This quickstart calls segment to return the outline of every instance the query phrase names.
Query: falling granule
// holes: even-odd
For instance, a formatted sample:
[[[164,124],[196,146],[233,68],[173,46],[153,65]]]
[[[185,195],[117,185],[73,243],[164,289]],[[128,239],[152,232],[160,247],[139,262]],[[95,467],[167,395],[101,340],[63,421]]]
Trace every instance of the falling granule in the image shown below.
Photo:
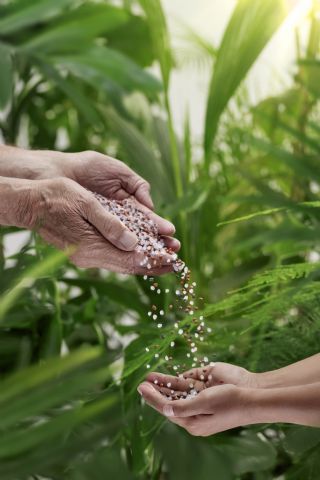
[[[196,333],[191,333],[189,325],[185,323],[180,326],[178,320],[171,324],[179,336],[179,342],[183,339],[188,342],[190,352],[185,353],[188,361],[192,361],[192,367],[197,366],[198,358],[191,356],[199,349],[193,339],[203,343],[205,332],[211,333],[212,329],[206,326],[202,314],[197,320],[195,312],[200,308],[196,305],[195,288],[197,284],[191,280],[191,271],[173,251],[166,247],[163,238],[159,235],[157,225],[142,211],[136,207],[133,200],[127,199],[119,201],[108,199],[98,194],[94,194],[99,202],[112,214],[118,217],[130,231],[134,233],[138,239],[137,251],[144,255],[139,265],[148,272],[154,267],[161,265],[165,262],[171,264],[179,279],[179,285],[172,290],[176,300],[168,304],[169,316],[169,322],[172,315],[175,303],[177,311],[194,318],[190,319],[191,327],[196,329]],[[150,283],[149,289],[153,294],[170,293],[170,288],[161,289],[159,284],[149,274],[145,274],[142,278]],[[173,359],[169,354],[164,357],[168,369],[173,370],[180,376],[177,371],[186,370],[186,364],[173,364]],[[166,318],[166,310],[153,304],[147,315],[156,321],[159,316]],[[187,398],[192,398],[199,393],[190,383],[190,391],[178,394],[171,390],[172,399]],[[164,323],[156,323],[155,327],[162,329]],[[157,352],[153,354],[153,358],[159,359],[161,355]],[[208,362],[208,357],[203,357],[202,366]],[[171,348],[175,347],[175,342],[170,340],[169,344]],[[145,347],[145,351],[149,353],[151,348]],[[146,368],[150,369],[151,365],[147,363]],[[158,380],[154,380],[154,384],[158,385]],[[171,388],[171,383],[167,383],[167,387]],[[165,339],[165,334],[159,336]],[[215,366],[212,361],[209,366]],[[197,297],[202,301],[203,297]],[[154,344],[152,348],[158,348]]]

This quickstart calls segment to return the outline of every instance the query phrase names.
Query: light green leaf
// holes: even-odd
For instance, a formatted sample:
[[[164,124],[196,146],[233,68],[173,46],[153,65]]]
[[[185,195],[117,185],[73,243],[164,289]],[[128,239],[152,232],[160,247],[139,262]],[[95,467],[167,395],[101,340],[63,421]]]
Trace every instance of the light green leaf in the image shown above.
[[[11,53],[9,48],[0,43],[0,73],[1,71],[0,78],[0,110],[5,108],[9,104],[11,97],[13,89],[13,77],[12,60]]]
[[[65,7],[74,3],[74,0],[35,0],[31,1],[19,1],[9,14],[0,19],[0,36],[12,34],[22,29],[51,19],[61,13]]]
[[[204,203],[208,197],[211,189],[211,185],[205,185],[204,183],[201,185],[191,185],[188,190],[186,194],[175,202],[166,206],[164,209],[164,213],[169,217],[173,217],[181,212],[193,212],[198,210]]]
[[[168,198],[172,198],[172,191],[170,183],[167,181],[162,164],[148,141],[133,124],[121,117],[114,109],[108,108],[106,111],[106,116],[110,129],[121,143],[121,145],[126,152],[131,161],[130,166],[137,170],[139,174],[151,183],[152,189],[158,195],[159,199]]]
[[[170,72],[172,67],[172,58],[168,33],[166,24],[166,20],[159,0],[140,0],[140,3],[146,15],[150,30],[155,57],[159,60],[160,67],[165,90],[167,90],[169,85]]]
[[[212,146],[217,130],[220,117],[231,98],[257,58],[285,17],[284,0],[239,0],[224,34],[213,69],[207,104],[204,143],[207,169],[209,168]]]
[[[148,93],[157,93],[161,88],[160,82],[153,76],[142,69],[129,59],[119,52],[103,46],[96,46],[87,51],[77,54],[72,55],[56,56],[50,60],[55,65],[60,65],[76,76],[89,83],[98,90],[102,88],[110,92],[116,91],[122,88],[128,91],[135,90],[141,90]]]
[[[66,262],[67,255],[63,252],[55,252],[41,262],[39,262],[23,273],[20,279],[9,291],[0,297],[0,324],[3,320],[5,315],[26,288],[30,288],[38,278],[51,274],[56,269]]]
[[[49,53],[65,51],[72,51],[83,50],[83,47],[89,47],[94,39],[119,25],[125,23],[128,17],[124,10],[109,5],[89,3],[80,7],[76,10],[62,17],[51,26],[47,27],[43,32],[37,35],[33,35],[30,40],[23,44],[21,48],[31,51],[45,53]]]

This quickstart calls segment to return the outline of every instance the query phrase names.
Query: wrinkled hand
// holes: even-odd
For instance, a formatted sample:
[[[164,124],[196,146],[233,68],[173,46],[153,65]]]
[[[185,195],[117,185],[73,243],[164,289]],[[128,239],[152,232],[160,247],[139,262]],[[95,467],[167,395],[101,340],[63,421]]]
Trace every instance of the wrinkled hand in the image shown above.
[[[245,389],[240,388],[229,384],[205,388],[196,396],[190,399],[170,400],[165,396],[161,394],[156,386],[148,382],[144,382],[138,388],[139,392],[143,397],[146,403],[168,418],[172,422],[186,429],[190,434],[198,436],[207,436],[250,423],[248,414],[249,410],[246,406],[246,402]],[[177,377],[166,376],[167,383],[172,383],[170,390],[180,389],[182,387],[181,383],[175,383],[174,379],[179,380]]]
[[[104,268],[117,272],[158,275],[171,271],[173,267],[163,258],[161,264],[147,271],[139,266],[142,258],[135,250],[138,239],[120,221],[105,210],[94,197],[91,192],[96,192],[110,199],[121,200],[130,197],[139,209],[144,211],[148,217],[156,223],[166,246],[175,252],[180,249],[180,242],[172,237],[175,231],[174,225],[152,212],[153,205],[150,195],[148,183],[123,163],[118,160],[96,152],[88,151],[77,153],[66,153],[50,151],[32,151],[13,147],[1,146],[0,151],[0,181],[1,185],[0,220],[2,225],[21,226],[27,228],[36,228],[44,239],[58,248],[65,248],[71,245],[76,246],[76,253],[71,257],[76,265],[87,268],[91,267]]]
[[[100,194],[110,199],[121,200],[132,196],[138,203],[139,208],[143,210],[157,223],[160,235],[163,236],[167,246],[174,251],[178,251],[180,247],[180,242],[172,237],[176,229],[173,224],[157,215],[152,214],[153,204],[150,194],[150,185],[141,177],[121,161],[100,153],[93,151],[87,151],[76,153],[65,153],[48,151],[34,152],[41,163],[48,167],[39,169],[37,176],[38,179],[61,177],[68,177],[87,189]]]
[[[71,257],[72,261],[78,266],[88,268],[94,267],[106,269],[121,273],[138,274],[146,274],[146,269],[140,266],[142,254],[133,249],[137,242],[136,236],[126,228],[122,222],[104,209],[92,193],[71,179],[58,177],[50,180],[12,180],[12,184],[27,185],[27,196],[24,189],[18,189],[15,185],[14,206],[9,204],[7,210],[10,214],[10,224],[36,230],[44,240],[62,250],[74,246],[74,252]],[[170,271],[171,267],[166,263],[167,258],[163,258],[163,266],[156,267],[148,271],[148,274],[161,274]],[[152,218],[156,215],[151,212],[150,217]]]

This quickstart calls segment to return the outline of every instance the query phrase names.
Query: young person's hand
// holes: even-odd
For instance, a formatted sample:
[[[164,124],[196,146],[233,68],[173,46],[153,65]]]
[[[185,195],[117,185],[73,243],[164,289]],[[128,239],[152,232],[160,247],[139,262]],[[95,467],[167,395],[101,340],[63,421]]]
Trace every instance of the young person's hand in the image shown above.
[[[198,395],[190,399],[170,400],[149,382],[144,382],[138,388],[139,393],[141,394],[148,405],[167,417],[171,421],[187,430],[190,434],[198,436],[206,436],[251,423],[250,412],[246,404],[246,400],[245,389],[238,388],[233,385],[222,385],[203,389]]]
[[[187,379],[193,379],[197,382],[202,382],[207,387],[225,384],[231,384],[236,386],[257,388],[257,374],[251,372],[242,367],[222,362],[213,362],[209,365],[202,368],[194,368],[183,373],[183,377]]]
[[[254,374],[240,367],[220,362],[201,368],[191,369],[178,377],[154,372],[147,375],[147,381],[138,386],[138,390],[148,404],[177,424],[184,428],[192,434],[205,436],[238,426],[260,423],[284,422],[320,427],[320,353],[313,356],[280,369],[264,373]]]

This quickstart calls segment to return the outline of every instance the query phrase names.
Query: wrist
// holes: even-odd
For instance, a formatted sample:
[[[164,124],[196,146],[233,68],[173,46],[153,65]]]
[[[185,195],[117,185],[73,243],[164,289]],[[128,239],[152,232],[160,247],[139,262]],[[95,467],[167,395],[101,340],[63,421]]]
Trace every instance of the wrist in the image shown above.
[[[286,388],[274,388],[267,389],[262,388],[248,389],[242,394],[244,395],[247,415],[247,424],[269,423],[288,422],[292,421],[291,418],[293,416],[291,412],[293,406],[288,400],[288,392]]]
[[[36,212],[34,207],[36,203],[36,199],[38,195],[37,182],[25,179],[15,178],[0,177],[0,224],[4,226],[13,226],[32,229],[36,223]]]
[[[285,378],[283,378],[283,376],[280,371],[274,370],[276,371],[270,371],[259,373],[252,374],[254,375],[253,386],[255,385],[255,388],[267,389],[272,388],[279,388],[285,386]]]
[[[67,176],[67,172],[72,154],[57,152],[46,150],[31,150],[8,146],[0,145],[0,175],[4,177],[25,179],[30,180],[37,180],[56,177]]]

